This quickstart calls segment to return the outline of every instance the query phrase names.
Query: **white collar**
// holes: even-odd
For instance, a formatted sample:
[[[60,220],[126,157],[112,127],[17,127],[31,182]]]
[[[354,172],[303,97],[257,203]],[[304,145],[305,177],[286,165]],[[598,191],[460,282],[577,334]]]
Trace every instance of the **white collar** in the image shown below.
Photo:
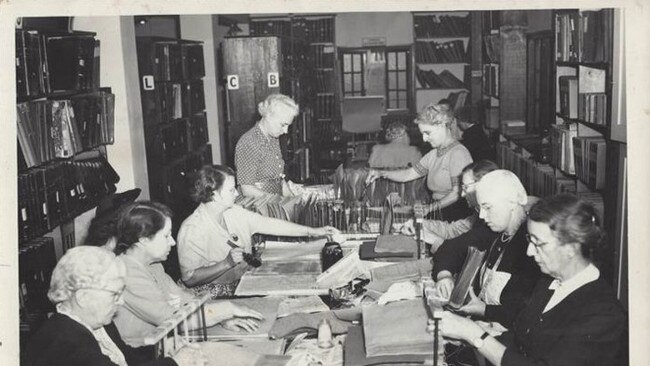
[[[591,262],[589,265],[569,279],[563,282],[558,279],[553,280],[549,286],[549,290],[560,290],[563,292],[570,293],[588,283],[596,280],[600,277],[600,273],[598,269]]]

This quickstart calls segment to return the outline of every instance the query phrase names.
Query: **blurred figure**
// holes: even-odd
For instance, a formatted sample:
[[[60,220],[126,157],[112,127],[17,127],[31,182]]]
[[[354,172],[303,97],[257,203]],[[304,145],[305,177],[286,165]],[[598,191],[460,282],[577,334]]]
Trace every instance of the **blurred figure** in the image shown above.
[[[418,162],[422,156],[417,147],[410,145],[410,139],[408,135],[406,126],[401,122],[393,122],[388,125],[385,132],[386,144],[382,144],[374,145],[368,163],[371,168],[384,168],[388,169],[395,168],[404,168],[412,166]]]

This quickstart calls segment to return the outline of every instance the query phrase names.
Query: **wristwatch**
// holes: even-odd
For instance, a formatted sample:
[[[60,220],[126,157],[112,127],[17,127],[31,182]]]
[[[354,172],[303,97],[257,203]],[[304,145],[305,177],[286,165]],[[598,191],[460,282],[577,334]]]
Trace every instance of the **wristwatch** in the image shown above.
[[[480,349],[484,344],[484,340],[489,336],[489,333],[488,332],[484,332],[481,336],[472,340],[472,344],[476,349]]]

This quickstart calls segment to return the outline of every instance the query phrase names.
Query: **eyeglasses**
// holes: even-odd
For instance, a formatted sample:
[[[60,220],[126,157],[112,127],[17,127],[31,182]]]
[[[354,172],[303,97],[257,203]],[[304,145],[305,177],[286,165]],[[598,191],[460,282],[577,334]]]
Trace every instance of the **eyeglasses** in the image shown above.
[[[537,250],[538,250],[543,246],[547,244],[549,244],[549,242],[542,242],[535,240],[534,242],[533,239],[530,235],[531,234],[526,234],[525,236],[528,243],[532,244],[535,248]]]
[[[119,303],[122,298],[125,289],[123,288],[118,291],[111,290],[103,288],[95,287],[85,287],[78,289],[81,290],[86,289],[86,290],[90,289],[91,290],[97,290],[107,292],[112,294],[113,296],[113,301],[115,304]]]

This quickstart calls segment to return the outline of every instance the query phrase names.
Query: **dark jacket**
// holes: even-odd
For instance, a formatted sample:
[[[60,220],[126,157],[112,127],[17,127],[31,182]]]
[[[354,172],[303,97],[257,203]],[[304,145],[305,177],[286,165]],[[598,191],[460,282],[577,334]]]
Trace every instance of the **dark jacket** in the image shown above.
[[[494,161],[495,157],[495,152],[487,136],[479,124],[474,124],[463,132],[462,143],[471,154],[473,161],[486,160],[490,160]]]
[[[502,340],[506,347],[502,362],[502,366],[553,365],[590,366],[625,365],[628,353],[627,344],[627,325],[626,314],[607,283],[601,279],[589,283],[577,289],[554,307],[545,313],[543,311],[552,294],[548,287],[553,279],[545,275],[538,283],[527,305],[517,317],[511,330]]]
[[[115,365],[109,358],[102,353],[99,345],[91,332],[85,327],[74,320],[63,314],[55,313],[34,335],[28,344],[25,354],[26,365],[33,366],[111,366]],[[108,334],[124,355],[128,365],[157,366],[177,366],[176,362],[170,358],[146,361],[142,362],[142,352],[130,347],[123,342],[115,326],[111,323],[105,327]],[[153,358],[153,351],[149,356]]]

